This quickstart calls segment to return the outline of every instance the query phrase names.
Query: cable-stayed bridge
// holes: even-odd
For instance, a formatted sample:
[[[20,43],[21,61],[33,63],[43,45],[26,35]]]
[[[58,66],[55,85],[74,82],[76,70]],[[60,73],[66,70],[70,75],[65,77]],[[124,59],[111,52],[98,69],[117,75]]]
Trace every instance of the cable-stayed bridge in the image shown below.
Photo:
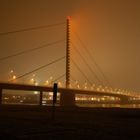
[[[61,94],[61,98],[60,99],[61,105],[74,105],[75,103],[75,95],[78,94],[84,95],[103,96],[115,97],[119,98],[124,102],[128,102],[130,99],[139,100],[140,98],[139,94],[134,93],[126,90],[116,89],[118,88],[113,88],[111,84],[106,76],[100,67],[97,63],[95,59],[88,49],[88,48],[83,42],[80,38],[78,34],[74,31],[70,29],[70,18],[67,18],[66,22],[62,22],[54,24],[43,26],[34,27],[23,29],[5,32],[0,33],[0,37],[3,36],[7,36],[15,34],[27,32],[40,30],[48,28],[53,28],[53,27],[65,25],[66,31],[66,35],[67,36],[62,39],[57,40],[53,42],[44,44],[37,47],[32,48],[14,53],[0,58],[0,62],[8,61],[9,60],[21,56],[25,56],[25,61],[29,61],[27,60],[26,59],[26,54],[35,52],[45,48],[50,49],[48,48],[60,46],[57,45],[61,43],[65,43],[65,44],[61,46],[64,46],[66,50],[66,54],[55,59],[43,65],[40,65],[34,69],[33,69],[24,73],[24,70],[22,75],[16,75],[12,69],[10,72],[10,78],[9,80],[8,78],[6,83],[2,82],[0,84],[0,91],[1,95],[0,98],[2,103],[2,90],[5,89],[21,90],[38,91],[40,92],[40,103],[42,100],[42,94],[44,91],[51,92],[53,91],[53,83],[56,82],[58,83],[58,90]],[[36,72],[42,72],[40,71],[45,69],[45,70],[49,67],[54,67],[52,66],[62,61],[64,61],[66,70],[63,74],[59,74],[54,78],[51,77],[47,80],[43,82],[40,85],[36,79]],[[100,74],[100,78],[95,72],[93,67],[89,64],[88,60],[84,56],[78,48],[75,42],[73,42],[70,38],[70,32],[72,32],[79,42],[83,47],[82,47],[84,51],[92,61],[94,65]],[[84,64],[85,66],[92,74],[97,84],[91,80],[87,74],[78,63],[79,60],[75,60],[71,55],[71,49],[73,49],[72,51],[77,55]],[[71,74],[75,72],[71,70],[71,64],[85,80],[84,84],[82,84]],[[23,78],[26,79],[26,77],[30,76],[32,75],[31,79],[26,81],[25,79],[23,84],[22,82],[21,82]],[[54,56],[53,52],[51,55]],[[70,47],[73,46],[72,48]],[[64,48],[59,48],[62,49]],[[47,55],[46,58],[47,60]],[[60,81],[62,80],[63,82]]]

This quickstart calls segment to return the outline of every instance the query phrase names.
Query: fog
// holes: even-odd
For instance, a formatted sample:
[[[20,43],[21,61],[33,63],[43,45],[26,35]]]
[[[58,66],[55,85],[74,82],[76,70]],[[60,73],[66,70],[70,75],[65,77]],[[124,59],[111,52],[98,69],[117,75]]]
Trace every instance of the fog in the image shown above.
[[[67,15],[71,15],[72,17],[70,28],[71,30],[71,41],[78,49],[100,79],[104,84],[106,83],[103,77],[93,62],[85,51],[83,47],[75,36],[74,32],[76,32],[81,40],[86,46],[98,64],[113,87],[125,89],[138,91],[140,90],[139,85],[140,79],[139,74],[140,68],[139,63],[140,41],[139,36],[140,38],[140,2],[137,0],[89,0],[74,0],[70,1],[66,0],[29,0],[31,1],[25,0],[0,0],[0,33],[4,32],[33,27],[52,24],[61,22],[65,22]],[[40,30],[19,33],[0,36],[0,57],[6,56],[35,47],[61,39],[65,39],[65,24],[57,27]],[[12,68],[17,75],[21,75],[49,62],[65,55],[65,42],[62,42],[56,47],[45,48],[41,50],[5,60],[0,62],[0,80],[3,81],[8,79],[8,74]],[[54,79],[65,73],[65,60],[36,73],[37,78],[41,83],[52,75]],[[93,73],[89,70],[80,57],[75,51],[72,44],[71,47],[71,56],[76,62],[91,81],[95,83],[99,84]],[[71,62],[71,76],[83,83],[86,81]],[[30,75],[24,78],[29,80],[32,75]],[[65,81],[63,77],[62,81]]]

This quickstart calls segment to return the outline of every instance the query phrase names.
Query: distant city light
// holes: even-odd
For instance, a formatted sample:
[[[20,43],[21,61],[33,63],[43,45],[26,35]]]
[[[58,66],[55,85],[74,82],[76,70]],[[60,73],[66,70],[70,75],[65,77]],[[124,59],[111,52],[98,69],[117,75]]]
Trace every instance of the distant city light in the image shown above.
[[[39,93],[38,91],[34,91],[34,93],[35,95]]]

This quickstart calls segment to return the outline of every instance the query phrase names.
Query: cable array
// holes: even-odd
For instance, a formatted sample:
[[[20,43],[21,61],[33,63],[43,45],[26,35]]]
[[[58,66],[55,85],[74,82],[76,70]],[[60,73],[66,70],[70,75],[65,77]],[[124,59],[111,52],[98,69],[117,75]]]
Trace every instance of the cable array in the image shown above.
[[[0,62],[1,61],[12,58],[13,57],[14,57],[25,54],[31,52],[44,48],[49,47],[62,42],[65,40],[63,39],[64,40],[59,40],[51,43],[45,44],[41,46],[31,49],[30,49],[16,53],[8,56],[2,57],[0,58]]]
[[[22,78],[28,75],[40,70],[48,66],[58,62],[64,59],[66,57],[64,56],[62,57],[57,59],[49,63],[35,69],[29,72],[25,73],[22,75],[21,75],[14,79],[15,80]],[[14,80],[9,80],[12,81]]]
[[[59,77],[53,80],[53,82],[55,82],[59,80],[64,77],[65,77],[66,73],[59,76]]]
[[[40,49],[54,45],[61,42],[65,40],[66,39],[61,39],[63,40],[58,40],[54,42],[42,45],[38,47],[31,49],[30,49],[16,53],[8,56],[2,57],[0,58],[0,62],[1,61],[14,57],[27,53],[38,50],[39,49]],[[48,28],[64,24],[66,22],[61,22],[59,23],[53,24],[42,26],[27,28],[18,30],[5,32],[1,33],[0,34],[1,35],[6,35],[16,33],[28,31],[36,30],[46,28]]]
[[[74,31],[72,31],[80,43],[83,47],[85,51],[88,55],[92,61],[95,65],[95,66],[98,70],[104,79],[106,81],[107,85],[111,86],[111,85],[108,79],[104,73],[99,65],[99,63],[98,65],[94,57],[93,58],[93,54],[92,56],[91,54],[87,48],[87,47],[80,38],[78,34]]]
[[[23,32],[31,31],[36,30],[47,28],[54,27],[60,25],[64,25],[65,23],[66,22],[61,22],[59,23],[47,25],[34,27],[28,28],[27,28],[16,30],[6,32],[2,32],[1,31],[0,36],[12,34]]]
[[[3,57],[0,58],[0,61],[2,61],[18,56],[32,52],[40,49],[49,47],[62,42],[66,40],[64,39],[60,40],[59,40],[46,44],[30,49],[26,50]],[[17,33],[27,32],[36,30],[43,29],[51,28],[57,26],[59,26],[65,24],[65,22],[61,22],[59,23],[53,24],[41,26],[27,28],[16,30],[5,32],[1,32],[0,35],[1,36],[7,35],[11,35]],[[80,38],[76,32],[74,32],[75,35],[78,40],[83,47],[85,51],[91,59],[92,61],[95,65],[98,70],[101,74],[108,85],[110,85],[109,81],[108,80],[98,64],[97,63],[94,58],[89,51],[86,46]],[[85,63],[87,67],[91,72],[94,76],[97,81],[101,84],[104,85],[102,81],[98,78],[97,74],[93,71],[92,67],[91,67],[86,59],[82,56],[80,52],[72,42],[73,47],[75,51],[80,57],[84,63]],[[66,57],[64,56],[60,58],[57,58],[59,59],[53,61],[49,63],[39,67],[29,72],[25,73],[24,74],[17,77],[16,79],[19,79],[32,73],[40,70],[48,66],[58,62],[59,61],[63,60]],[[73,59],[71,59],[73,64],[74,64],[77,69],[87,81],[88,82],[92,85],[92,83],[87,76],[76,63]],[[65,75],[65,73],[54,80],[54,82],[64,77]]]
[[[103,85],[102,81],[100,80],[96,74],[92,69],[91,67],[86,60],[81,54],[73,43],[71,44],[75,47],[73,47],[74,49],[82,59],[83,61],[91,72],[93,74],[94,74],[95,77],[98,82]]]
[[[73,64],[74,64],[77,69],[79,70],[82,75],[90,84],[91,86],[92,84],[92,83],[89,79],[85,74],[75,62],[73,59],[71,59]]]

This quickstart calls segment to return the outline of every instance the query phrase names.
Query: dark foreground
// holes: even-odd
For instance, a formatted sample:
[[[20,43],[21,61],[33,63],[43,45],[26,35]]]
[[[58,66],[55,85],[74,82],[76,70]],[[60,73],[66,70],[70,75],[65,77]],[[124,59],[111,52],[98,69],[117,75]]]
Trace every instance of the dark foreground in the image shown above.
[[[52,111],[52,107],[47,107],[25,106],[0,106],[0,140],[6,139],[7,140],[11,140],[11,139],[15,140],[19,139],[20,140],[37,140],[35,139],[42,140],[81,140],[111,140],[109,139],[116,140],[135,140],[133,139],[140,140],[140,109],[136,109],[104,108],[61,108],[57,107],[55,111],[55,117],[53,117]]]

